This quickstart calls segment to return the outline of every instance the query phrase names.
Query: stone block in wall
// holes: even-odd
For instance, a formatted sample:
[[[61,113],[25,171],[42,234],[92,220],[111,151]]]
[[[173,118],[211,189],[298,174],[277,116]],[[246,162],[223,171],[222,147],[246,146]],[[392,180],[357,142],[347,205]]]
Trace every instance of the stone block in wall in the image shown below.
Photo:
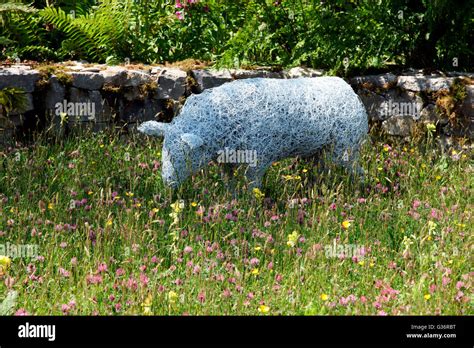
[[[104,84],[106,84],[116,86],[121,86],[125,85],[126,82],[128,77],[127,76],[127,69],[124,68],[119,66],[111,66],[106,69],[101,71],[100,74],[103,76],[104,80]]]
[[[56,105],[57,103],[61,103],[65,100],[66,94],[66,88],[58,81],[57,77],[53,75],[49,81],[48,87],[45,93],[45,109],[48,110],[55,111]]]
[[[368,85],[377,88],[386,88],[390,86],[395,85],[397,81],[397,76],[391,73],[384,74],[376,75],[358,76],[350,79],[349,81],[352,86],[361,87],[359,86]]]
[[[285,78],[285,76],[283,72],[273,71],[265,71],[264,78],[274,78],[278,79]]]
[[[266,73],[266,71],[262,70],[254,70],[234,69],[229,70],[229,71],[233,79],[240,79],[257,78],[261,78],[265,77]]]
[[[123,83],[123,87],[137,87],[141,85],[146,84],[152,81],[151,75],[147,73],[142,71],[136,70],[128,70],[127,73],[127,78],[124,84]]]
[[[163,67],[154,66],[156,67],[152,67],[150,71],[150,74],[154,75],[158,75],[165,69],[167,68],[161,68]]]
[[[156,96],[157,99],[170,99],[177,100],[185,94],[186,82],[187,74],[185,71],[178,69],[163,69],[159,75],[158,80],[158,88]]]
[[[159,101],[152,99],[147,99],[143,101],[137,100],[126,103],[124,103],[123,107],[120,113],[120,120],[127,123],[131,123],[142,122],[156,119],[157,114],[163,111],[162,105]]]
[[[398,77],[397,86],[400,88],[410,91],[418,92],[423,91],[438,91],[442,89],[449,89],[453,83],[455,78],[451,77],[438,77],[419,75],[403,75]]]
[[[22,88],[25,92],[30,93],[34,92],[35,88],[35,83],[39,80],[40,76],[38,72],[33,70],[20,67],[13,67],[9,68],[0,68],[0,89],[9,87]]]
[[[202,92],[203,90],[219,86],[225,83],[233,80],[232,76],[228,70],[215,71],[207,70],[192,70],[192,76],[195,80],[197,84],[198,91]]]
[[[438,112],[435,105],[431,103],[430,103],[422,109],[421,114],[420,121],[426,124],[429,123],[435,124],[446,125],[449,121],[445,114],[444,116]]]
[[[68,106],[71,102],[76,110],[85,110],[85,112],[81,112],[81,114],[72,114],[68,113],[69,118],[74,118],[80,121],[108,122],[112,119],[113,110],[103,98],[100,92],[95,90],[90,91],[78,89],[71,86],[70,91],[70,98],[66,101]]]
[[[138,87],[128,87],[123,90],[123,96],[127,102],[128,101],[140,100],[144,99],[144,98]]]
[[[400,116],[409,116],[416,120],[420,118],[423,107],[423,101],[421,97],[414,92],[406,91],[402,91],[395,89],[391,89],[383,94],[386,100],[381,106],[380,112],[387,117]]]
[[[421,111],[423,107],[423,101],[419,96],[412,92],[393,90],[387,90],[386,92],[379,94],[370,90],[364,89],[358,89],[357,95],[358,94],[368,113],[369,119],[377,121],[385,120],[394,116],[410,116],[415,119],[419,119],[421,115]]]
[[[89,90],[97,90],[101,89],[103,85],[105,80],[103,75],[98,73],[90,72],[78,71],[80,72],[72,72],[71,75],[73,77],[72,86],[78,88]]]
[[[387,118],[387,115],[383,112],[382,105],[387,101],[383,96],[369,90],[359,89],[357,93],[361,100],[364,105],[368,115],[368,118],[371,120],[379,121]]]
[[[80,70],[83,72],[89,72],[96,73],[100,73],[102,70],[101,66],[94,66],[92,67],[85,67]]]
[[[410,136],[414,128],[416,122],[412,117],[408,116],[394,116],[382,122],[382,127],[385,132],[390,135],[397,136],[405,137]]]

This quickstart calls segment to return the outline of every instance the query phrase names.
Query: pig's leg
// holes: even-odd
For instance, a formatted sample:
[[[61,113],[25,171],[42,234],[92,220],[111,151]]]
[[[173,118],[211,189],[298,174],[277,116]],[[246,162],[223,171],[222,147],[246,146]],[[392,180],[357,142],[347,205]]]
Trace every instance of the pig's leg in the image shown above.
[[[225,163],[223,166],[223,181],[227,183],[227,188],[231,191],[234,195],[236,191],[236,183],[234,175],[236,168],[234,164]]]
[[[259,163],[255,166],[253,167],[248,165],[245,175],[249,183],[249,187],[250,189],[262,187],[261,186],[263,176],[270,165],[271,165],[272,161],[266,161],[264,162]]]
[[[324,175],[327,171],[327,166],[326,162],[327,156],[325,148],[322,148],[322,149],[315,151],[313,155],[306,157],[306,160],[311,164],[316,175]],[[310,172],[313,173],[313,171]]]
[[[346,169],[350,173],[352,177],[359,177],[363,182],[364,178],[364,172],[358,163],[359,153],[359,144],[338,143],[331,149],[330,156],[332,160],[335,164],[340,166]]]

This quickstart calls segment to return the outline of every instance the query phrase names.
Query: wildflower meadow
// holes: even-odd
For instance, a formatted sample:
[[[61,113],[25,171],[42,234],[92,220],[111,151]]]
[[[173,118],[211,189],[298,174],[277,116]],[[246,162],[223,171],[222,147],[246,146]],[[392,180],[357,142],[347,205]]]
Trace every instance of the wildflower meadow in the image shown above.
[[[125,138],[109,131],[52,142],[41,138],[29,145],[19,145],[3,149],[0,155],[0,289],[3,314],[26,315],[409,315],[473,315],[473,285],[472,258],[473,179],[472,149],[464,145],[444,151],[436,146],[433,139],[408,143],[369,139],[363,146],[360,162],[366,174],[363,182],[354,181],[336,167],[320,168],[299,158],[273,163],[260,189],[247,190],[247,184],[239,173],[235,176],[237,191],[228,190],[229,178],[222,175],[217,162],[196,175],[174,192],[163,186],[160,170],[161,145],[159,140],[134,135]]]

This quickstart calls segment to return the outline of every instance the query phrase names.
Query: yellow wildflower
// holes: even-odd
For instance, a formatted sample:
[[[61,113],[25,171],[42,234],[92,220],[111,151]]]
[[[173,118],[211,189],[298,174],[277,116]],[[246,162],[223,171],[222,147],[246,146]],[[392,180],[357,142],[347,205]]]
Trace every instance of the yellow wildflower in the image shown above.
[[[3,276],[5,273],[10,267],[11,263],[11,259],[7,256],[0,255],[0,276]]]
[[[270,311],[270,307],[265,305],[260,305],[258,308],[258,312],[263,313],[264,313],[264,314],[269,312]]]
[[[183,210],[185,205],[184,206],[184,201],[180,200],[170,205],[173,210],[173,212],[178,213],[179,213]]]
[[[425,300],[429,300],[431,297],[431,295],[429,294],[425,294],[424,297]]]
[[[143,310],[143,314],[146,315],[151,315],[153,314],[151,310],[151,306],[152,304],[153,298],[151,293],[150,292],[142,304]]]
[[[288,235],[287,246],[292,247],[294,247],[296,245],[299,235],[297,231],[295,230],[290,234]]]
[[[192,202],[191,205],[192,207],[196,207],[197,206],[197,202]]]
[[[432,132],[436,130],[436,125],[432,123],[428,123],[427,125],[426,123],[426,127],[429,132]]]
[[[54,210],[54,204],[53,203],[49,203],[48,205],[48,209],[50,210]]]
[[[0,266],[2,266],[6,269],[8,269],[10,267],[11,263],[11,259],[7,256],[0,255]]]
[[[259,200],[265,197],[265,195],[261,192],[259,188],[254,188],[253,191],[255,198]]]
[[[436,223],[430,220],[429,222],[428,220],[428,230],[430,233],[434,230],[436,229],[437,225]]]
[[[351,222],[348,220],[346,220],[341,223],[342,228],[346,230],[351,226]]]
[[[328,300],[329,296],[326,294],[324,293],[320,295],[321,300],[326,301]]]
[[[302,178],[298,175],[282,175],[282,176],[286,181],[295,180],[299,180]]]
[[[168,299],[169,303],[174,304],[176,301],[178,297],[178,294],[177,293],[173,291],[169,291],[168,295]]]
[[[259,273],[259,269],[258,268],[254,268],[251,272],[252,275],[257,276]]]

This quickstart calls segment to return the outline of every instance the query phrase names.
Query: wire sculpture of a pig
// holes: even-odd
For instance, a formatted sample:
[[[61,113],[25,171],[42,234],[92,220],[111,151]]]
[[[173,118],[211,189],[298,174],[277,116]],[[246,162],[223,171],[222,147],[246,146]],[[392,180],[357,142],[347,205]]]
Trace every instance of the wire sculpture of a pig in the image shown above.
[[[191,95],[186,101],[179,115],[174,118],[170,124],[153,121],[143,122],[138,128],[140,132],[153,136],[164,136],[162,155],[162,177],[165,185],[176,188],[190,176],[208,164],[211,160],[228,164],[231,169],[238,165],[247,165],[245,175],[249,181],[251,187],[259,187],[264,173],[272,163],[290,157],[315,157],[323,149],[329,149],[329,158],[348,169],[352,173],[364,174],[362,170],[357,164],[358,152],[361,142],[368,131],[368,120],[366,111],[361,101],[352,89],[343,79],[336,77],[319,77],[313,78],[281,79],[254,78],[229,82],[196,95]]]

